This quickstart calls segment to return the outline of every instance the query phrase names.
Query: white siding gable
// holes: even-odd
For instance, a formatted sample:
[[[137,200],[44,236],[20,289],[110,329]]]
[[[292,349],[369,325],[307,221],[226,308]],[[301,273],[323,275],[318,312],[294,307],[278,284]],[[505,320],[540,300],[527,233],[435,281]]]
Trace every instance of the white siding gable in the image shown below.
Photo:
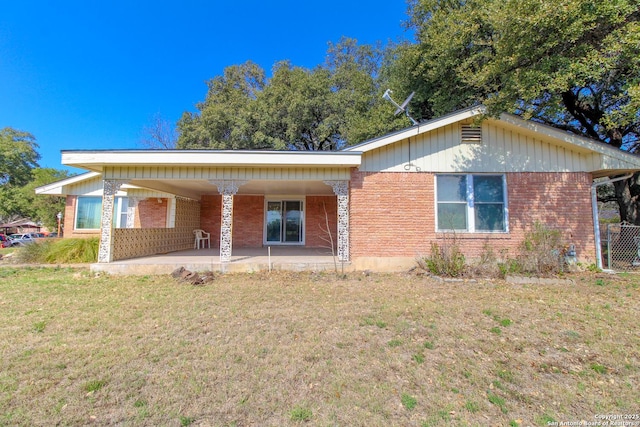
[[[384,171],[389,172],[422,171],[450,173],[489,172],[561,172],[592,171],[600,159],[598,155],[596,160],[592,151],[576,146],[555,144],[549,138],[521,133],[503,126],[496,120],[484,120],[482,124],[482,143],[461,142],[461,125],[466,122],[454,123],[363,153],[360,171]]]

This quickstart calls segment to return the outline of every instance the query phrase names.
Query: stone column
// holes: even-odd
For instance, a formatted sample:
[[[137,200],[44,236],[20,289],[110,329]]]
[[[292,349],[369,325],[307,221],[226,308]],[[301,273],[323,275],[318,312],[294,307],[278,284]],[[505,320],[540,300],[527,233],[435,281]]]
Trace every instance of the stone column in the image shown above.
[[[232,180],[219,180],[217,181],[209,181],[213,184],[217,186],[219,192],[222,196],[222,213],[220,239],[220,259],[221,263],[225,263],[230,262],[232,253],[232,235],[233,213],[233,197],[237,192],[240,186],[246,183],[246,181]]]
[[[349,257],[349,180],[338,180],[336,181],[324,181],[324,183],[332,187],[333,190],[337,197],[338,222],[337,227],[337,244],[338,260],[344,262],[348,262],[350,258]]]
[[[103,180],[103,187],[102,208],[101,229],[101,236],[98,257],[98,263],[108,263],[113,261],[113,237],[114,223],[113,219],[114,213],[114,206],[115,196],[121,186],[127,182],[123,180]]]

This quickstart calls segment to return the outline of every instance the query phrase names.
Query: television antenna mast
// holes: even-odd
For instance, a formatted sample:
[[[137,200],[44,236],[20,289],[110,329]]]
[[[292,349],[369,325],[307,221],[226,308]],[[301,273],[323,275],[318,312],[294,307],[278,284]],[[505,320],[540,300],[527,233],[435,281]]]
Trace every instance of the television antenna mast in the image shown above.
[[[396,111],[394,113],[396,116],[401,113],[404,112],[414,126],[420,124],[414,119],[410,115],[408,109],[408,105],[416,92],[413,92],[407,97],[401,105],[395,102],[390,96],[392,92],[391,89],[387,89],[383,95],[382,98],[390,102],[397,107]]]

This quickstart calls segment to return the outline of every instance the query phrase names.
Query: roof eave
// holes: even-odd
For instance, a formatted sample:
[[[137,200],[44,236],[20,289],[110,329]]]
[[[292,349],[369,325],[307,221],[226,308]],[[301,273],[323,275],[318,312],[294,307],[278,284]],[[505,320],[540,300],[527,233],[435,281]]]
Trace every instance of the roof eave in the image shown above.
[[[115,150],[103,151],[84,150],[82,151],[62,151],[62,164],[99,172],[108,166],[156,166],[177,167],[181,166],[194,167],[358,167],[361,163],[361,152],[318,152],[264,151],[222,151],[200,150]]]

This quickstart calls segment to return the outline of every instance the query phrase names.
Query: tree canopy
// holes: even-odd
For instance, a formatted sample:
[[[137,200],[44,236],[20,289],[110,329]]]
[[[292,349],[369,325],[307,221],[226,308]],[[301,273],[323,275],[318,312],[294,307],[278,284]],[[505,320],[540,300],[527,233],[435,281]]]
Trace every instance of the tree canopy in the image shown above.
[[[473,105],[484,104],[491,116],[507,112],[602,142],[630,152],[640,151],[640,0],[410,0],[408,28],[414,31],[417,41],[384,47],[360,45],[350,38],[329,46],[325,63],[312,69],[297,67],[285,61],[275,64],[270,79],[260,67],[252,63],[229,67],[222,76],[211,79],[206,99],[197,105],[198,112],[186,112],[178,124],[179,135],[178,148],[250,148],[315,150],[336,149],[360,142],[409,125],[403,116],[392,118],[393,107],[380,99],[386,87],[393,89],[400,100],[415,90],[415,95],[409,107],[412,117],[424,120]],[[615,182],[615,192],[622,220],[640,224],[640,173],[630,180]]]
[[[68,172],[49,168],[39,168],[37,162],[40,157],[35,137],[29,133],[16,130],[12,128],[5,128],[0,131],[0,220],[5,223],[16,219],[27,218],[41,222],[45,225],[51,227],[57,223],[56,214],[64,209],[65,203],[64,199],[56,196],[36,196],[34,188],[68,177]]]
[[[461,108],[483,103],[492,115],[508,112],[603,142],[634,153],[640,146],[640,11],[638,0],[614,0],[597,2],[588,0],[412,0],[410,24],[416,32],[418,43],[401,47],[398,52],[399,62],[394,65],[394,74],[401,76],[400,81],[418,91],[419,111],[439,115]],[[640,182],[637,175],[632,181],[622,181],[616,185],[622,219],[640,224]]]
[[[263,69],[251,62],[226,68],[223,75],[210,79],[205,100],[197,105],[198,112],[185,112],[178,123],[179,135],[177,148],[333,150],[373,137],[399,126],[400,121],[395,121],[391,115],[382,116],[381,90],[379,72],[383,64],[384,52],[383,48],[357,44],[356,40],[344,38],[337,44],[329,44],[326,62],[312,69],[295,66],[286,61],[276,63],[269,79]]]
[[[38,146],[34,136],[29,133],[17,130],[8,127],[0,130],[0,186],[18,186],[23,185],[30,181],[31,177],[31,170],[38,166],[38,160],[41,158],[37,151]]]
[[[415,0],[412,4],[412,21],[419,43],[411,47],[418,51],[412,54],[419,59],[412,72],[416,79],[431,83],[428,99],[437,115],[482,102],[494,114],[508,111],[632,151],[637,148],[640,129],[640,13],[638,0],[615,0],[604,2],[588,0],[510,0],[469,0],[461,1]]]

